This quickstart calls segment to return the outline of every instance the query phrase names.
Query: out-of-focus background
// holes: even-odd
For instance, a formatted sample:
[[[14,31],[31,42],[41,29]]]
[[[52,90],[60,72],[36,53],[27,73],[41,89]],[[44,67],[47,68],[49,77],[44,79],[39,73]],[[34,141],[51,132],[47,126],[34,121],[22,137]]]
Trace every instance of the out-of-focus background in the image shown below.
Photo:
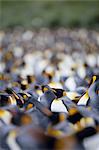
[[[59,26],[66,27],[70,27],[68,28],[75,27],[81,27],[98,29],[99,23],[99,1],[90,0],[86,1],[81,0],[75,1],[67,1],[59,0],[61,1],[51,0],[0,0],[0,28],[12,28],[17,26],[21,26],[25,28],[30,28],[35,27],[33,28],[48,27],[52,27],[50,28],[57,27],[61,27]]]

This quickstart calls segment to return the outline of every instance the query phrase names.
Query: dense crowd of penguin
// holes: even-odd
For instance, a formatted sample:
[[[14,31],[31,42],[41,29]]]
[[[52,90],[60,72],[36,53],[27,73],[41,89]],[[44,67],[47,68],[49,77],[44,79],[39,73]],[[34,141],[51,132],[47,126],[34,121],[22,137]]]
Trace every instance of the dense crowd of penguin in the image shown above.
[[[83,57],[83,52],[72,52],[72,54],[69,54],[64,51],[58,51],[54,52],[50,49],[43,51],[29,51],[23,52],[22,50],[18,50],[19,56],[16,51],[9,50],[9,42],[6,47],[1,45],[0,60],[1,63],[0,68],[1,73],[0,74],[0,150],[41,150],[39,149],[45,150],[49,149],[50,150],[99,150],[99,65],[98,54],[94,53],[86,54],[85,53]]]

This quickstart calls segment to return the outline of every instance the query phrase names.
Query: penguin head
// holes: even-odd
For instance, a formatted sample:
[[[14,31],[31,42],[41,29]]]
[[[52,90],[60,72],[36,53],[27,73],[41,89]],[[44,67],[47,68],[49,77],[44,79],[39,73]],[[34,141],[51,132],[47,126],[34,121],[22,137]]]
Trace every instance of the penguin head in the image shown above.
[[[52,125],[55,125],[66,120],[66,113],[62,113],[61,111],[61,113],[57,112],[53,112],[51,116],[50,117],[50,118]]]
[[[78,109],[74,107],[70,109],[69,109],[68,113],[69,112],[67,119],[67,120],[73,124],[75,124],[79,121],[81,121],[79,120],[83,117],[82,114],[77,110]]]
[[[27,75],[27,79],[28,83],[29,84],[33,83],[35,80],[35,76],[31,75]]]
[[[89,84],[89,87],[95,82],[99,80],[99,75],[94,75],[91,80]]]
[[[1,94],[0,97],[0,106],[12,105],[16,105],[16,100],[13,95]]]
[[[52,71],[49,72],[45,70],[44,69],[42,73],[43,75],[43,76],[48,78],[49,80],[50,81],[51,81],[54,75],[54,72]]]
[[[42,85],[41,88],[43,93],[49,90],[51,90],[51,88],[47,85]]]
[[[66,91],[63,89],[58,89],[52,88],[52,90],[58,99],[59,98],[60,98],[64,96],[67,96]]]
[[[21,83],[21,88],[22,90],[26,90],[29,86],[27,80],[22,80]]]
[[[5,91],[9,94],[13,94],[16,99],[19,99],[19,97],[17,93],[11,88],[6,88],[6,90]]]

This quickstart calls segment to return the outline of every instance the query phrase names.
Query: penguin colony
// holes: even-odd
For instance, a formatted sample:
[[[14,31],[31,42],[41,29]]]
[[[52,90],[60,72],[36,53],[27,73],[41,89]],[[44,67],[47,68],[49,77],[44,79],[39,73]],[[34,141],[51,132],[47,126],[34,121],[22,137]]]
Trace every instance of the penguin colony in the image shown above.
[[[90,32],[83,29],[82,30],[74,31],[63,29],[58,30],[53,33],[47,29],[43,29],[37,33],[33,31],[25,31],[17,29],[12,32],[11,31],[7,32],[0,31],[0,150],[59,150],[99,150],[99,57],[98,53],[99,47],[99,34],[94,31]]]

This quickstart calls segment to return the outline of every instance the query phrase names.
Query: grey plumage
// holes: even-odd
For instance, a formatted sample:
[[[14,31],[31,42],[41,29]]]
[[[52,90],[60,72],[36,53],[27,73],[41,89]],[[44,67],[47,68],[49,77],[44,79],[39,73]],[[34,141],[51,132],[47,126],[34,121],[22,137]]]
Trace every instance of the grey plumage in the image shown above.
[[[88,103],[88,105],[92,107],[92,108],[97,110],[99,113],[99,96],[96,91],[99,90],[99,81],[97,81],[93,83],[88,90],[88,92],[90,99]]]
[[[40,102],[45,106],[49,108],[50,108],[52,102],[56,97],[54,93],[51,91],[49,90],[45,92],[40,98]]]

